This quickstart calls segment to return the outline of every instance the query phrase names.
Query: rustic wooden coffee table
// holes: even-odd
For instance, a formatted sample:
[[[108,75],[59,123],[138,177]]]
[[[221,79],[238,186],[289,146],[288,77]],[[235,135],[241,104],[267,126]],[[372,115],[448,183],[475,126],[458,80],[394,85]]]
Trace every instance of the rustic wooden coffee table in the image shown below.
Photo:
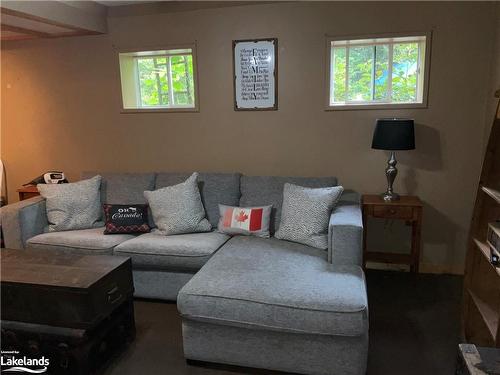
[[[113,256],[89,255],[79,255],[63,252],[39,250],[35,251],[1,249],[1,319],[2,351],[17,351],[20,356],[41,357],[50,358],[49,373],[60,374],[87,374],[92,373],[135,336],[135,326],[133,304],[133,284],[130,258]]]

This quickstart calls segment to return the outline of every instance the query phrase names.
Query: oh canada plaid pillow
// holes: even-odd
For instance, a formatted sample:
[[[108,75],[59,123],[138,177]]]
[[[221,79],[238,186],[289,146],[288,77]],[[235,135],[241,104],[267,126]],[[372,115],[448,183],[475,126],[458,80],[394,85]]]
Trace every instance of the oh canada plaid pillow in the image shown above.
[[[138,233],[145,233],[150,232],[151,229],[148,224],[148,204],[142,204],[121,205],[115,204],[103,204],[105,216],[105,227],[104,234],[115,234]]]

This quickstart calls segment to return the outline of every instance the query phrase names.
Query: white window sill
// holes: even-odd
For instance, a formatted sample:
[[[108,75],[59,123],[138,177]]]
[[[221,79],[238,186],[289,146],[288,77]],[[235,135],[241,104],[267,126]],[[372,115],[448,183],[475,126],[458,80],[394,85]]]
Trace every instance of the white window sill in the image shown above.
[[[363,103],[365,104],[351,104],[327,105],[324,111],[331,111],[354,110],[374,110],[393,109],[391,110],[400,109],[420,109],[427,108],[427,103],[383,103],[369,104]]]
[[[128,114],[133,113],[131,114],[146,113],[172,113],[189,112],[193,113],[199,112],[199,108],[195,107],[179,107],[177,108],[131,108],[123,109],[119,112],[123,114]]]

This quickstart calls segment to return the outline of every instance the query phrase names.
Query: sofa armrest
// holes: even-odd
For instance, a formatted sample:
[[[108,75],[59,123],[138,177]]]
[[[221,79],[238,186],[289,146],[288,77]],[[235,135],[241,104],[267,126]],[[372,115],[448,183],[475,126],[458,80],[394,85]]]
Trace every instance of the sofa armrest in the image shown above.
[[[360,195],[352,190],[345,190],[339,201],[334,209],[330,218],[328,238],[328,261],[337,265],[362,265],[362,260],[363,254],[362,250],[363,236],[363,229],[362,214],[360,202]]]
[[[45,199],[39,196],[35,197],[4,206],[0,208],[0,214],[2,231],[4,239],[5,247],[13,249],[24,249],[27,240],[36,235],[43,233],[44,229],[48,224],[46,213]]]

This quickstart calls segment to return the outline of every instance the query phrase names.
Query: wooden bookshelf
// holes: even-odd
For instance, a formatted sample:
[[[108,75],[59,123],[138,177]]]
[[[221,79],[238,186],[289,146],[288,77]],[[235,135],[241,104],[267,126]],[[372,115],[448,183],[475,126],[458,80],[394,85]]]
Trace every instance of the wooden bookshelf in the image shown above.
[[[490,304],[474,294],[472,291],[468,290],[468,292],[474,304],[475,305],[488,329],[491,340],[495,340],[497,329],[498,331],[499,317],[498,312],[494,310]]]
[[[483,186],[481,188],[483,191],[485,193],[495,200],[499,205],[500,203],[500,191],[490,188]]]
[[[494,271],[500,276],[500,268],[497,267],[490,263],[490,250],[489,246],[486,242],[482,242],[476,239],[473,239],[475,244],[484,257],[484,258]]]
[[[492,264],[490,260],[490,248],[486,240],[488,223],[500,220],[500,103],[495,114],[483,163],[469,235],[469,243],[466,260],[463,301],[463,329],[465,338],[468,342],[479,346],[500,347],[500,269]],[[496,94],[496,98],[500,98],[500,89]]]

